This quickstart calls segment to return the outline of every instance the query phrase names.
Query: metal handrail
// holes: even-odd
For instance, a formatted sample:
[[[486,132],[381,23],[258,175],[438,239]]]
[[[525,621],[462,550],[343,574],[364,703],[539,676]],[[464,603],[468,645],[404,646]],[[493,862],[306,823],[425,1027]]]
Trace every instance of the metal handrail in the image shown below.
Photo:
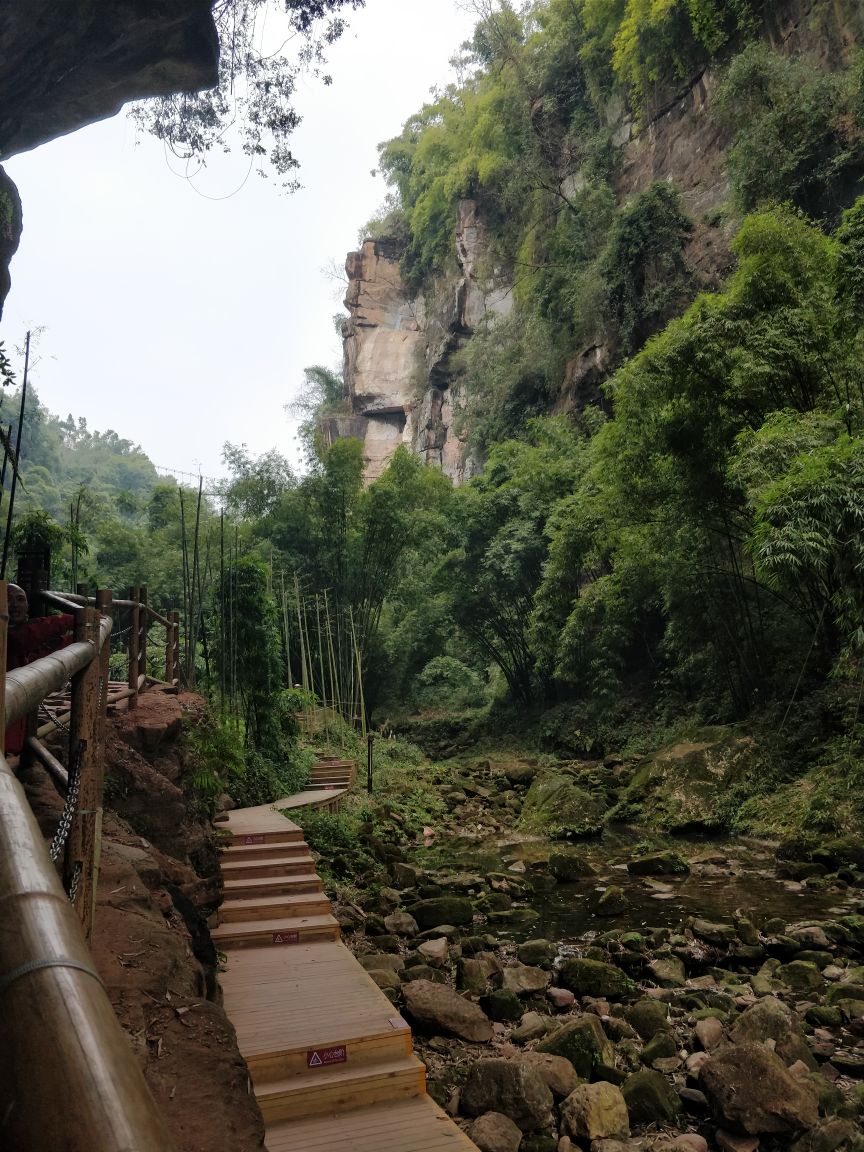
[[[3,1021],[3,1041],[0,1045],[0,1147],[51,1152],[81,1147],[96,1152],[170,1152],[171,1142],[128,1041],[118,1022],[87,946],[79,918],[68,900],[22,786],[0,754],[0,1017]],[[101,618],[97,642],[81,641],[5,675],[4,684],[7,706],[2,726],[27,714],[49,693],[58,689],[97,658],[112,630],[110,617]],[[6,584],[0,582],[0,648],[5,650]]]

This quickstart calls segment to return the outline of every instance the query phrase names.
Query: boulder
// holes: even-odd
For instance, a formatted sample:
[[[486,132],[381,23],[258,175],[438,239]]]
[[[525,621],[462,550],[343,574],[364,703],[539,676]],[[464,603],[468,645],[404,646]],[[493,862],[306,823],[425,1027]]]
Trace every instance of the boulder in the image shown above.
[[[502,975],[502,987],[520,995],[528,995],[532,993],[543,992],[550,981],[550,974],[539,967],[534,967],[521,964],[517,964],[512,966],[504,968]]]
[[[556,986],[547,988],[546,993],[547,998],[554,1008],[560,1011],[565,1011],[574,1005],[576,999],[573,993],[568,989],[560,988]]]
[[[592,1014],[585,1014],[570,1020],[563,1026],[538,1044],[536,1051],[560,1056],[570,1061],[578,1075],[585,1080],[591,1080],[597,1065],[614,1066],[614,1051],[603,1029],[598,1017]]]
[[[412,913],[421,930],[431,929],[443,924],[458,925],[470,924],[473,919],[473,909],[470,901],[462,897],[452,896],[441,896],[422,900],[412,906]]]
[[[422,979],[412,981],[403,985],[406,1012],[421,1027],[452,1034],[469,1041],[478,1042],[488,1042],[492,1036],[492,1026],[490,1020],[477,1005],[468,1001],[446,986]]]
[[[561,1117],[565,1132],[574,1139],[591,1141],[605,1138],[626,1139],[630,1133],[628,1110],[620,1089],[609,1083],[599,1082],[595,1084],[579,1084],[561,1105]]]
[[[562,964],[559,975],[559,982],[578,996],[607,997],[617,997],[631,990],[634,986],[633,981],[615,966],[599,961],[583,958],[570,958]]]
[[[545,939],[536,939],[521,943],[517,949],[517,956],[521,963],[531,966],[541,966],[552,962],[557,954],[557,949],[554,943]]]
[[[596,875],[596,870],[583,855],[575,852],[555,851],[549,855],[549,868],[555,878],[561,883],[573,883],[579,880]]]
[[[513,1031],[510,1038],[513,1043],[524,1044],[536,1039],[540,1039],[547,1035],[555,1026],[550,1017],[542,1015],[538,1012],[530,1011],[523,1014],[519,1024]]]
[[[651,876],[658,875],[688,874],[690,870],[686,860],[676,852],[670,850],[634,858],[627,863],[627,871],[633,875]]]
[[[762,1044],[740,1043],[719,1053],[703,1065],[700,1076],[701,1085],[713,1108],[716,1120],[726,1129],[748,1135],[798,1132],[815,1127],[818,1120],[817,1098],[809,1084],[798,1080],[789,1073],[779,1056]]]
[[[644,826],[667,828],[671,831],[715,826],[723,820],[730,787],[752,773],[757,750],[751,738],[738,736],[733,729],[716,727],[702,730],[691,740],[670,745],[639,765],[622,797],[624,805],[638,809]]]
[[[669,1030],[668,1006],[656,1000],[646,998],[638,1001],[625,1011],[625,1019],[635,1030],[642,1040],[646,1041],[651,1040],[657,1032]]]
[[[482,964],[475,958],[462,957],[458,962],[457,971],[457,987],[461,990],[476,993],[483,993],[487,987],[487,977]]]
[[[714,922],[699,918],[695,918],[691,923],[692,931],[701,939],[719,948],[729,947],[738,941],[738,934],[736,928],[731,924]]]
[[[487,1112],[474,1121],[469,1131],[470,1138],[481,1152],[518,1152],[522,1137],[522,1133],[518,1126],[507,1116],[499,1112]]]
[[[686,971],[683,961],[674,955],[666,957],[658,957],[651,961],[648,967],[651,977],[661,988],[680,988],[686,985]]]
[[[758,1043],[765,1044],[770,1041],[778,1056],[788,1065],[800,1059],[811,1068],[815,1068],[815,1062],[804,1038],[800,1019],[794,1011],[774,996],[765,996],[742,1013],[736,1020],[730,1031],[730,1038],[735,1043]]]
[[[584,790],[570,775],[547,772],[534,780],[526,795],[521,816],[522,823],[529,829],[554,835],[575,838],[599,835],[603,827],[603,817],[608,807],[605,798]]]
[[[523,1014],[524,1008],[517,995],[509,989],[497,989],[480,997],[480,1005],[482,1009],[493,1021],[505,1023],[519,1021]]]
[[[822,975],[816,964],[799,959],[780,966],[775,973],[776,977],[794,992],[806,993],[819,989],[824,983]]]
[[[419,930],[418,924],[414,917],[406,912],[395,912],[385,917],[384,924],[389,934],[395,935],[401,937],[408,937],[415,936]]]
[[[670,1123],[675,1117],[680,1109],[680,1101],[676,1093],[667,1080],[661,1073],[654,1070],[645,1069],[628,1076],[621,1089],[627,1107],[631,1122],[639,1124],[662,1123]]]
[[[622,914],[628,906],[628,901],[624,891],[620,886],[610,885],[601,894],[595,906],[595,915],[603,917],[613,917]]]
[[[724,1031],[722,1023],[714,1017],[708,1017],[697,1021],[695,1028],[695,1035],[703,1050],[709,1052],[716,1048],[722,1041],[724,1037]]]
[[[555,1096],[563,1099],[571,1094],[579,1082],[579,1078],[571,1062],[563,1057],[540,1051],[532,1051],[521,1054],[520,1060],[536,1067]]]
[[[478,1116],[489,1111],[500,1112],[507,1116],[525,1133],[549,1128],[552,1123],[553,1096],[538,1068],[520,1060],[490,1059],[479,1061],[471,1068],[462,1091],[460,1101],[462,1110],[469,1116]]]
[[[427,963],[434,967],[441,967],[446,964],[449,958],[449,946],[446,937],[441,937],[425,941],[418,946],[417,951],[423,956]]]

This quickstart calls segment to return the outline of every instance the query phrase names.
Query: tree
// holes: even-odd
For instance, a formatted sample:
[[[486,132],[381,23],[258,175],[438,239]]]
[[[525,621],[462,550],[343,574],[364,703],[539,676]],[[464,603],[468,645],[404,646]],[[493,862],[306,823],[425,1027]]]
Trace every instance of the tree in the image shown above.
[[[216,146],[227,152],[232,149],[232,129],[239,135],[242,150],[263,177],[269,168],[279,176],[287,176],[300,166],[290,149],[289,139],[301,120],[292,103],[300,76],[308,71],[328,85],[331,79],[324,71],[326,49],[340,38],[347,24],[339,13],[363,7],[364,0],[215,0],[213,12],[220,44],[219,84],[210,91],[175,95],[133,105],[132,116],[139,126],[164,141],[178,157],[203,163]],[[268,16],[272,19],[270,33],[275,39],[275,50],[263,45]],[[284,186],[293,190],[298,182],[289,180]],[[284,50],[290,44],[293,56]]]

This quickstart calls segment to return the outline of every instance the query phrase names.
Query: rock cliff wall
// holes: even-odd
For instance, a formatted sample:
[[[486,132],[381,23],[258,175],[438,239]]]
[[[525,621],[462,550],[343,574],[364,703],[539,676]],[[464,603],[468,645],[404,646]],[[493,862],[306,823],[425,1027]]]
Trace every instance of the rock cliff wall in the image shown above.
[[[481,273],[487,245],[484,225],[472,200],[462,200],[454,235],[455,273],[412,293],[399,274],[399,249],[393,241],[369,239],[347,259],[348,288],[345,303],[350,315],[344,326],[344,373],[350,400],[350,414],[329,420],[327,436],[355,436],[364,441],[367,482],[379,476],[396,447],[401,443],[460,483],[478,470],[479,462],[467,455],[458,415],[465,384],[452,360],[487,312],[508,313],[511,305],[511,287],[505,276],[488,278]],[[675,183],[695,227],[686,256],[700,288],[717,288],[731,268],[731,225],[717,222],[716,210],[729,199],[729,186],[725,171],[725,153],[731,141],[709,110],[718,81],[717,69],[707,67],[669,98],[645,125],[637,129],[620,100],[611,100],[606,115],[622,154],[616,191],[622,202],[660,179]],[[765,37],[779,52],[815,56],[827,70],[847,64],[864,36],[864,7],[838,0],[828,12],[812,0],[787,0],[766,7]],[[599,341],[576,349],[565,368],[557,410],[568,410],[597,402],[609,369],[609,349]],[[563,176],[562,192],[579,187],[579,171]]]
[[[348,385],[352,416],[334,418],[330,424],[331,435],[355,435],[364,441],[368,482],[378,477],[398,445],[403,443],[429,463],[438,465],[458,483],[472,467],[458,433],[455,416],[458,406],[460,382],[450,363],[453,354],[470,336],[476,325],[489,311],[504,314],[510,310],[510,284],[481,278],[478,266],[484,251],[484,227],[471,200],[460,203],[455,240],[457,273],[416,294],[405,284],[399,269],[400,248],[392,241],[367,239],[359,252],[349,253],[346,263],[348,287],[344,303],[350,315],[343,327],[345,380]]]

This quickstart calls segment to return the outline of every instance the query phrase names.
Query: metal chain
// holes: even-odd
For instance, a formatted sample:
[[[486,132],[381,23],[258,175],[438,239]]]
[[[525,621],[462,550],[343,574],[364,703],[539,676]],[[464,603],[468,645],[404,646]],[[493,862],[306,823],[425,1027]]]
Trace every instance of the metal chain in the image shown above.
[[[75,865],[71,882],[68,894],[68,899],[70,904],[74,905],[76,899],[78,886],[83,870],[82,862],[78,861]]]
[[[66,799],[58,827],[52,840],[49,851],[52,861],[57,861],[68,837],[72,822],[76,809],[80,789],[81,775],[80,769],[83,752],[86,747],[86,741],[79,741],[75,756],[72,762],[68,776],[68,786]]]
[[[38,709],[39,713],[43,718],[52,723],[58,730],[70,734],[70,727],[66,724],[59,720],[57,716],[53,715],[43,702]]]

